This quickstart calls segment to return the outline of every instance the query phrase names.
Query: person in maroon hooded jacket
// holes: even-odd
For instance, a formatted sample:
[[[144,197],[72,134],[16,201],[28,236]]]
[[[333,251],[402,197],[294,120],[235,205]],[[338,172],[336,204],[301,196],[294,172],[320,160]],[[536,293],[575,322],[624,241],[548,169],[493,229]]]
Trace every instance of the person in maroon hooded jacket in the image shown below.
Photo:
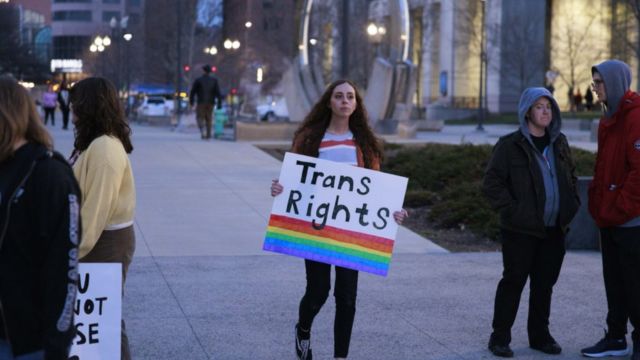
[[[582,349],[582,355],[590,357],[623,356],[629,353],[626,340],[627,324],[629,319],[634,329],[632,336],[634,348],[631,360],[640,360],[640,94],[630,91],[631,75],[629,65],[617,60],[609,60],[592,67],[593,89],[602,103],[604,112],[598,128],[598,151],[593,180],[589,189],[589,210],[600,229],[604,281],[608,306],[607,323],[608,329],[605,333],[605,337],[593,346]]]

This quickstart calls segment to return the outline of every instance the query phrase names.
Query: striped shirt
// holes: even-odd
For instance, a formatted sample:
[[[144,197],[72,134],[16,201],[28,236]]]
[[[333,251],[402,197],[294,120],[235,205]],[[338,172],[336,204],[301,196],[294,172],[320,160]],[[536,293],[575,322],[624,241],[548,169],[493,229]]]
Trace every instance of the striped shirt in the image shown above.
[[[346,133],[340,134],[333,134],[326,131],[320,145],[318,158],[357,166],[357,156],[355,140],[354,141],[352,132],[348,131]]]

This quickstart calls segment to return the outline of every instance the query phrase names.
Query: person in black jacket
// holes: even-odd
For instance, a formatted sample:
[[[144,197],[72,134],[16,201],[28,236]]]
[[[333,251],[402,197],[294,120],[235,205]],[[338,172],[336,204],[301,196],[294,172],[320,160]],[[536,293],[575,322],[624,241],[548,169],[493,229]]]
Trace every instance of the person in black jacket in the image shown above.
[[[70,167],[61,155],[52,151],[52,140],[39,119],[36,109],[26,90],[10,77],[0,77],[0,359],[26,358],[56,360],[67,359],[75,331],[73,319],[73,308],[76,296],[78,246],[81,229],[79,210],[80,190]]]
[[[60,106],[61,111],[63,116],[63,128],[64,130],[68,129],[69,118],[70,110],[70,93],[67,84],[63,81],[60,86],[57,96],[57,100]]]
[[[484,177],[482,189],[491,206],[500,213],[500,221],[504,272],[497,288],[489,349],[495,356],[512,357],[513,353],[509,345],[511,340],[511,328],[515,320],[522,291],[529,277],[530,293],[528,323],[527,327],[530,347],[548,354],[560,354],[561,348],[549,332],[549,320],[552,289],[558,278],[565,253],[564,239],[570,223],[579,207],[579,200],[576,190],[575,166],[566,137],[560,132],[561,124],[560,111],[556,101],[548,90],[543,88],[528,88],[521,95],[519,107],[520,129],[499,139],[495,146]]]
[[[189,101],[192,108],[197,96],[196,117],[201,134],[202,139],[211,139],[212,118],[213,106],[217,99],[217,108],[220,109],[222,105],[222,95],[221,95],[217,79],[211,75],[211,65],[204,65],[203,68],[204,74],[195,80],[190,92]]]

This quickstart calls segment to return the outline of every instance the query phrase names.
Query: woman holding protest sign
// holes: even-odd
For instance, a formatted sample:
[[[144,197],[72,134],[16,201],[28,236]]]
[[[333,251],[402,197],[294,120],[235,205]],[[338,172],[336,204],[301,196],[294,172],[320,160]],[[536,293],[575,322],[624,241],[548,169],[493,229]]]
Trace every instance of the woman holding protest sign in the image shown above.
[[[75,133],[74,149],[70,161],[81,188],[83,200],[81,211],[83,222],[83,234],[79,249],[80,262],[109,262],[122,264],[122,285],[124,289],[127,271],[132,259],[135,248],[135,239],[133,227],[133,219],[136,200],[134,181],[130,162],[127,154],[133,150],[130,138],[130,129],[125,119],[123,110],[114,85],[104,78],[95,77],[82,80],[73,87],[70,95]],[[122,320],[121,345],[121,358],[125,360],[130,359],[129,345],[124,322]]]
[[[79,216],[80,190],[70,167],[64,158],[52,150],[52,140],[38,116],[35,105],[25,88],[9,77],[0,77],[0,359],[67,359],[75,331],[73,320],[73,309],[76,296],[77,270],[77,251],[80,232],[80,220]]]
[[[379,170],[383,153],[380,145],[369,125],[366,109],[355,84],[348,80],[337,80],[330,85],[312,109],[296,132],[293,141],[292,152],[300,154],[375,170]],[[307,284],[305,293],[300,303],[298,322],[295,327],[295,348],[298,358],[304,360],[313,359],[310,344],[310,332],[313,320],[325,302],[329,294],[331,265],[310,260],[305,260]],[[336,311],[334,327],[334,358],[339,359],[347,358],[355,313],[358,276],[358,271],[341,267],[335,266],[336,277],[334,294],[336,303]],[[278,196],[285,190],[276,178],[271,184],[271,196]],[[393,213],[395,221],[399,224],[409,215],[405,209]]]

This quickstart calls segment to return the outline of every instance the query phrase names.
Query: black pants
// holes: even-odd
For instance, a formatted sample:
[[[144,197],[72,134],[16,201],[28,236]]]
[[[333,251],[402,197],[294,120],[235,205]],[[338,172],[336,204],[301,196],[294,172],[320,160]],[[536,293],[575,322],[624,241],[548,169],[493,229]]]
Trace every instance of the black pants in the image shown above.
[[[634,328],[632,336],[635,341],[640,341],[640,227],[623,228],[619,227],[601,228],[601,240],[604,282],[608,306],[607,323],[610,335],[616,338],[623,338],[627,331],[627,321],[630,320]]]
[[[50,116],[51,120],[51,124],[54,125],[55,125],[55,107],[49,108],[51,107],[43,107],[44,113],[44,124],[46,125],[49,118]]]
[[[528,322],[527,327],[530,344],[541,344],[551,339],[548,330],[552,290],[558,278],[565,253],[564,235],[558,228],[548,228],[547,237],[543,239],[510,231],[502,230],[503,243],[502,247],[503,263],[504,267],[503,276],[498,285],[496,293],[494,312],[492,341],[502,344],[509,344],[511,340],[511,330],[517,314],[522,291],[529,277],[530,281],[530,292]]]
[[[69,116],[70,110],[68,109],[61,109],[63,121],[63,129],[67,129],[68,128]]]
[[[355,314],[358,276],[358,271],[335,266],[336,276],[334,294],[336,305],[336,311],[334,325],[334,357],[347,357]],[[299,312],[299,326],[305,329],[311,329],[313,319],[318,313],[328,297],[330,289],[331,271],[331,265],[309,260],[305,260],[307,284],[305,293],[300,303]]]

